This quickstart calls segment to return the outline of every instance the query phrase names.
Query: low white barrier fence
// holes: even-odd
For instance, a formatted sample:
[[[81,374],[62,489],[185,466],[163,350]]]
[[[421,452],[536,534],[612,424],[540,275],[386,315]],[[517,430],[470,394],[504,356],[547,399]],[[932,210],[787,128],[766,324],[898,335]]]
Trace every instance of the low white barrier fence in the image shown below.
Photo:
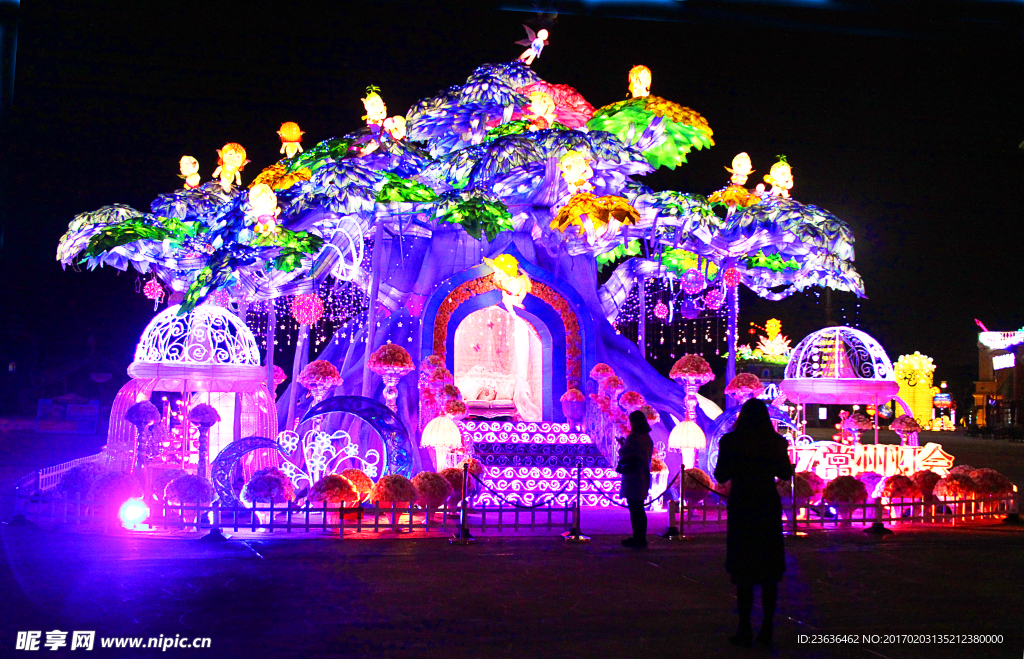
[[[148,516],[135,528],[152,531],[201,530],[220,529],[225,532],[264,531],[276,533],[331,532],[377,533],[387,531],[449,532],[459,529],[461,509],[455,506],[423,507],[411,504],[364,504],[347,507],[334,503],[275,504],[262,502],[251,508],[243,505],[222,506],[218,503],[175,503],[160,501],[150,503]],[[77,496],[65,499],[49,491],[16,500],[16,514],[41,526],[64,525],[90,530],[112,530],[122,525],[118,506]],[[466,509],[466,528],[475,531],[511,531],[549,529],[566,530],[572,528],[575,510],[574,505],[549,504],[527,509],[513,506],[471,506]]]

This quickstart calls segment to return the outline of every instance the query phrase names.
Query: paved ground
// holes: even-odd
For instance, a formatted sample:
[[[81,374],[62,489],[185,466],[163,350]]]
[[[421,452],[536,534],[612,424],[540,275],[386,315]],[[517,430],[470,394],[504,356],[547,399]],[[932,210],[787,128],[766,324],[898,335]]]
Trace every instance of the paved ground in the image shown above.
[[[588,545],[567,545],[556,537],[483,537],[472,547],[452,547],[443,538],[354,540],[306,539],[245,539],[210,545],[191,540],[88,535],[3,526],[0,569],[0,657],[13,656],[17,631],[95,630],[98,636],[210,636],[212,649],[178,652],[195,655],[209,651],[223,657],[565,657],[668,657],[751,656],[724,643],[733,628],[735,599],[723,569],[724,533],[707,533],[686,544],[655,540],[646,552],[621,549],[613,520],[586,527],[595,537]],[[789,569],[781,590],[776,655],[807,657],[1018,657],[1023,655],[1024,527],[989,525],[940,530],[908,530],[880,539],[855,530],[813,534],[807,539],[787,540]],[[95,451],[101,441],[9,433],[0,437],[2,493],[25,471]],[[1024,445],[942,435],[942,444],[961,462],[998,468],[1019,483],[1024,482]],[[958,645],[862,642],[867,634],[965,634],[1002,634],[1003,643]],[[801,644],[800,634],[813,639],[815,634],[856,635],[859,644]],[[96,655],[142,657],[160,654],[157,649],[96,649]],[[662,524],[652,518],[651,531],[661,531]]]
[[[624,550],[615,536],[598,536],[587,545],[567,545],[557,538],[484,538],[470,547],[449,546],[443,539],[231,541],[212,546],[195,541],[50,533],[7,526],[2,531],[6,559],[0,566],[0,646],[8,657],[18,630],[96,630],[98,636],[210,636],[215,656],[276,657],[344,656],[367,657],[615,657],[749,656],[725,644],[734,624],[733,590],[721,566],[724,555],[724,534],[705,534],[688,543],[655,540],[647,551]],[[788,571],[781,593],[777,656],[824,657],[1020,657],[1024,648],[1020,609],[1024,580],[1024,529],[1004,526],[904,533],[880,539],[855,531],[817,534],[803,540],[788,540]],[[992,634],[1003,634],[1003,643],[964,645],[873,643],[814,645],[799,642],[799,635],[844,634]],[[157,650],[96,650],[118,656],[152,656]]]

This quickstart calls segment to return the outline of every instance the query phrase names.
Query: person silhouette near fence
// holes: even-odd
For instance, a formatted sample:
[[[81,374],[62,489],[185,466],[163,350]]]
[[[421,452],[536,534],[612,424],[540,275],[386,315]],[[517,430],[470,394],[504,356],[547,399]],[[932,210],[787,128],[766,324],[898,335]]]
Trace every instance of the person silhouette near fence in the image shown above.
[[[794,469],[789,460],[786,440],[776,432],[771,422],[766,403],[753,398],[743,405],[731,432],[722,437],[719,444],[719,455],[714,477],[721,483],[732,480],[727,506],[727,546],[725,566],[736,586],[739,621],[737,633],[729,639],[731,643],[750,648],[755,642],[751,626],[754,585],[760,584],[763,610],[762,625],[756,639],[759,645],[771,647],[773,634],[773,622],[779,583],[785,570],[781,501],[775,485],[775,478],[791,478]]]
[[[650,468],[653,451],[653,442],[650,436],[650,426],[643,412],[634,410],[629,416],[631,431],[627,437],[620,440],[619,456],[616,471],[621,474],[620,495],[626,500],[633,532],[633,536],[622,541],[623,546],[635,548],[643,548],[647,546],[647,518],[645,508],[645,501],[651,485],[651,475]]]

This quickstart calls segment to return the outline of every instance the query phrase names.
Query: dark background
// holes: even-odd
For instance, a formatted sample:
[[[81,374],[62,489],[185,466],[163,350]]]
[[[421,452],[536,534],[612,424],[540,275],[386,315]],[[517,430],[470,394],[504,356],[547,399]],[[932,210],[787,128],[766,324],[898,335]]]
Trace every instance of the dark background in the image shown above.
[[[308,146],[359,127],[365,86],[378,85],[392,115],[466,77],[479,63],[515,59],[524,21],[552,20],[550,43],[533,69],[548,82],[573,84],[596,108],[625,97],[628,68],[641,62],[653,69],[653,93],[692,107],[709,119],[717,146],[690,155],[689,164],[642,179],[654,188],[709,193],[728,183],[724,168],[738,151],[750,152],[759,179],[782,152],[794,167],[795,199],[827,208],[851,225],[868,299],[833,293],[833,321],[856,325],[878,337],[892,358],[917,350],[932,357],[957,398],[968,396],[977,368],[976,317],[995,330],[1014,330],[1024,324],[1020,257],[1024,180],[1021,4],[1017,3],[743,2],[592,3],[513,4],[427,2],[164,4],[84,1],[64,4],[21,4],[13,104],[4,109],[0,264],[0,407],[9,412],[21,397],[96,392],[96,383],[66,380],[74,368],[113,372],[116,391],[141,330],[152,315],[152,303],[135,292],[137,273],[62,271],[55,259],[57,241],[74,215],[119,201],[145,211],[157,194],[179,188],[178,159],[193,154],[207,180],[216,165],[216,149],[231,140],[244,145],[252,162],[242,174],[245,183],[279,157],[276,130],[284,120],[300,123]],[[823,295],[801,294],[774,304],[743,290],[740,327],[777,316],[794,342],[827,323]]]

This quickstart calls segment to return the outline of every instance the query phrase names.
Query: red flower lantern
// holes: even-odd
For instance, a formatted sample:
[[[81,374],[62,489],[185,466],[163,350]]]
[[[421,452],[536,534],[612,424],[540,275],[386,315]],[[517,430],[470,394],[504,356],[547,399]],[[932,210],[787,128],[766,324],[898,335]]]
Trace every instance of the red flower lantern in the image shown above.
[[[162,302],[165,294],[163,287],[160,284],[157,279],[153,278],[147,282],[143,288],[143,294],[149,299],[153,300],[157,303]]]
[[[296,295],[292,300],[291,305],[291,312],[296,321],[303,325],[313,325],[322,317],[324,310],[324,305],[322,300],[314,293]]]
[[[653,313],[656,318],[663,320],[668,316],[669,310],[667,306],[662,302],[660,302],[655,305]]]
[[[726,285],[731,288],[736,287],[740,282],[741,276],[738,270],[734,267],[730,267],[725,270],[723,274],[723,279]]]

